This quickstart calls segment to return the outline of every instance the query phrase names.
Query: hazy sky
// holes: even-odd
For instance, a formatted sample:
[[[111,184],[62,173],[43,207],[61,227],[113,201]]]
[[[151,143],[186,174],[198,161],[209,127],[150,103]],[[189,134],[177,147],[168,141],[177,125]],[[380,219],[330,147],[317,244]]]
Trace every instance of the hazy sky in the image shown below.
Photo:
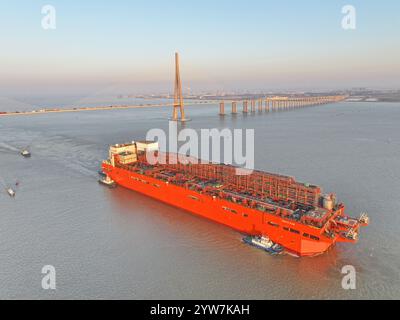
[[[0,91],[2,95],[9,93],[51,93],[114,92],[166,91],[172,90],[174,51],[181,53],[184,88],[222,90],[322,89],[366,86],[400,88],[400,0],[328,0],[278,0],[117,0],[113,1],[91,0],[82,1],[74,0],[1,0],[0,7],[1,56]],[[355,5],[357,16],[356,30],[345,30],[341,28],[342,7],[347,4]],[[42,5],[52,4],[56,10],[56,30],[42,29]]]

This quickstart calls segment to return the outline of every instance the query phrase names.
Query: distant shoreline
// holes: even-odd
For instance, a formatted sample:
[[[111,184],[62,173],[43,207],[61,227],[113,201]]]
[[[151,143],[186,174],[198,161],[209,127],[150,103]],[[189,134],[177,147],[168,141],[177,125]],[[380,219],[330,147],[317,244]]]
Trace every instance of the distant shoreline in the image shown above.
[[[168,107],[172,107],[174,103],[160,103],[156,104],[125,105],[95,106],[97,107],[85,107],[53,108],[45,108],[37,110],[25,111],[20,111],[0,112],[0,117],[12,116],[35,115],[39,115],[53,113],[67,113],[76,112],[93,111],[110,110],[133,109],[143,109],[147,108]],[[186,100],[185,105],[189,106],[193,105],[217,103],[228,100],[232,101],[236,101],[247,100],[243,97],[239,98],[240,97],[230,97],[226,96],[224,97],[213,97],[209,100],[195,101],[191,101],[191,99]],[[387,100],[380,98],[367,98],[351,97],[343,101],[345,102],[354,103],[363,102],[367,103],[388,102],[400,102],[400,99]]]
[[[136,105],[131,106],[127,105],[120,105],[89,107],[79,107],[60,109],[62,108],[50,108],[28,111],[20,111],[4,112],[0,112],[0,117],[12,116],[35,115],[39,115],[53,113],[64,113],[79,112],[90,111],[109,110],[132,109],[140,109],[162,107],[172,107],[174,103],[169,103],[165,104],[158,104]],[[185,105],[191,106],[189,105],[207,104],[216,103],[216,101],[210,100],[206,101],[202,101],[185,103]]]

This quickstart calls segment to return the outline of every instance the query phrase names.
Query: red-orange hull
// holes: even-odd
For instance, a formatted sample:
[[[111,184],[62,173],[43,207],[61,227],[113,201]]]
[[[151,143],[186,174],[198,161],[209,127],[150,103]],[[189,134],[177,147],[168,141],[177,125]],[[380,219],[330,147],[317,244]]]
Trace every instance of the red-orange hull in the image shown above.
[[[249,208],[230,202],[220,198],[214,198],[208,195],[202,194],[162,181],[103,163],[103,169],[107,175],[119,185],[151,197],[168,204],[177,207],[235,229],[236,230],[249,235],[266,235],[273,241],[281,245],[290,251],[300,256],[314,256],[325,252],[336,242],[337,237],[332,238],[325,236],[322,229],[283,219],[283,218],[272,214]]]

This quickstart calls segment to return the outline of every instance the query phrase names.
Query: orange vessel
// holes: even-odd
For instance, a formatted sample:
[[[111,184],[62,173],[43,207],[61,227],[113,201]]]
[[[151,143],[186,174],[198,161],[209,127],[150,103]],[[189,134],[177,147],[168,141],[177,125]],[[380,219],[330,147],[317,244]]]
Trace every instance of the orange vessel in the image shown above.
[[[370,224],[366,213],[356,220],[345,215],[345,205],[336,202],[335,194],[323,195],[320,187],[296,182],[294,178],[260,171],[255,171],[248,175],[237,175],[237,168],[229,165],[219,164],[200,164],[187,156],[179,156],[180,161],[176,164],[177,154],[160,154],[157,143],[151,142],[138,142],[111,146],[109,159],[103,162],[102,169],[107,178],[119,185],[196,214],[232,228],[248,235],[269,237],[272,241],[281,245],[288,251],[299,256],[314,256],[325,252],[337,242],[357,242],[360,227]],[[166,164],[150,164],[148,155],[162,156]]]

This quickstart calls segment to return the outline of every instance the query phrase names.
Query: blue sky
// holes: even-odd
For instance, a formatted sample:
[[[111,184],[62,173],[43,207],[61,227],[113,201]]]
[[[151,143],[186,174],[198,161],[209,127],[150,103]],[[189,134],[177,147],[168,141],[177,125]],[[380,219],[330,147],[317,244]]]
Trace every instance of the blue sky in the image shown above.
[[[0,4],[0,34],[2,42],[0,60],[0,93],[25,91],[36,92],[113,91],[167,91],[171,89],[173,77],[173,52],[181,52],[183,85],[192,89],[231,90],[322,89],[365,86],[378,87],[400,87],[400,2],[395,0],[320,1],[314,0],[293,1],[247,0],[145,0],[117,1],[88,0],[84,1],[70,0],[2,0]],[[348,3],[356,7],[357,13],[357,29],[345,31],[341,27],[341,8]],[[57,29],[44,31],[41,26],[41,7],[47,4],[54,5],[57,15]]]

